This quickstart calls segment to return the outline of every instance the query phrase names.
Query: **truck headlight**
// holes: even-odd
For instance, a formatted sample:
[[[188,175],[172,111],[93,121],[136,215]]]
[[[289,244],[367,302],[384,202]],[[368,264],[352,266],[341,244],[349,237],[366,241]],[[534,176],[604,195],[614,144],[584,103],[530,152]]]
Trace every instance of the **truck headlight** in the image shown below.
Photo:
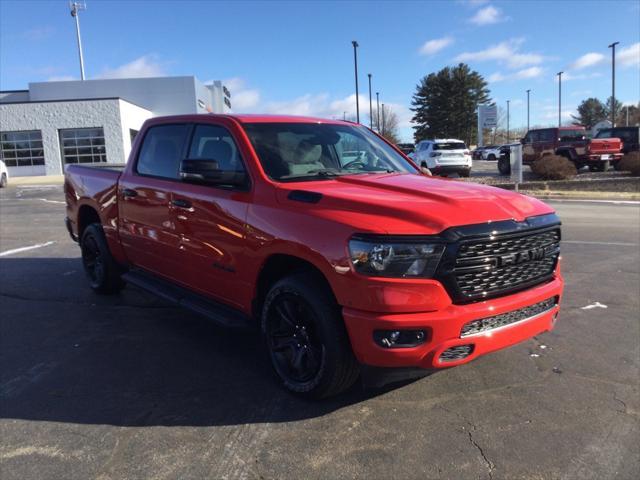
[[[443,243],[433,243],[409,241],[399,241],[395,238],[387,241],[382,236],[369,239],[363,236],[358,236],[350,240],[349,244],[350,258],[356,272],[369,276],[395,277],[400,278],[410,277],[431,278],[435,272],[445,247]]]

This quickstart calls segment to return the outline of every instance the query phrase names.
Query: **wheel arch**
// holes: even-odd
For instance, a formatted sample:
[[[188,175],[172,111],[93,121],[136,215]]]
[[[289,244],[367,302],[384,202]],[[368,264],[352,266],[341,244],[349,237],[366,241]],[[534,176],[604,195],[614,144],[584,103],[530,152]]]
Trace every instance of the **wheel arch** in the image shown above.
[[[84,204],[79,207],[77,221],[78,239],[81,239],[83,233],[87,226],[93,223],[101,223],[101,219],[97,211],[94,207],[90,205]]]
[[[333,299],[337,303],[336,297],[329,281],[321,269],[308,260],[294,255],[275,253],[267,257],[261,267],[255,282],[255,286],[252,304],[252,312],[255,319],[259,320],[263,304],[266,297],[271,286],[281,279],[291,274],[304,272],[312,274],[316,280],[324,286]]]

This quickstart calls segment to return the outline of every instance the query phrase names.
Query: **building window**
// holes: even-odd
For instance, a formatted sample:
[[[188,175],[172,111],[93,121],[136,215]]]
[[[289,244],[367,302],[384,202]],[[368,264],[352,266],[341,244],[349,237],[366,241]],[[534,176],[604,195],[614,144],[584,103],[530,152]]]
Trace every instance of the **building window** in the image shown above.
[[[7,167],[36,166],[45,164],[44,157],[41,131],[37,130],[33,131],[7,132],[0,132],[0,159],[2,159]]]
[[[102,127],[97,128],[65,129],[59,131],[63,162],[65,164],[90,163],[107,162],[106,156],[104,132]]]

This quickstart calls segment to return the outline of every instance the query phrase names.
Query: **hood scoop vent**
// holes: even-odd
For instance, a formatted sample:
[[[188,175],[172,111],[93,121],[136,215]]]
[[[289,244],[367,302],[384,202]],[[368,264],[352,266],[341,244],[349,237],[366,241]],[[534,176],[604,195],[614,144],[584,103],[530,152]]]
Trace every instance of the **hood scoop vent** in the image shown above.
[[[287,197],[290,200],[299,202],[316,204],[322,199],[323,195],[320,193],[308,191],[300,190],[292,190]]]

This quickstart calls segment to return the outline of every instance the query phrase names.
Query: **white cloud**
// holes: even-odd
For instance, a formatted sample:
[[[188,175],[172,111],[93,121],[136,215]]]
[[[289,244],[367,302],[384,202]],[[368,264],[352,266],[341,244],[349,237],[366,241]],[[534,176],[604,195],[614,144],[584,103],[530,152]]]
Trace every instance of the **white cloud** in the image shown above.
[[[573,74],[569,72],[564,72],[562,76],[562,82],[566,81],[581,80],[600,77],[603,75],[599,72],[595,72],[587,74]],[[554,74],[554,79],[557,81],[558,76]]]
[[[79,80],[78,78],[70,75],[59,75],[57,76],[52,76],[48,78],[47,77],[47,81],[55,82],[58,81],[70,81]]]
[[[623,47],[619,49],[616,53],[616,62],[625,67],[636,67],[640,66],[640,41],[627,47]]]
[[[104,69],[101,74],[96,77],[98,78],[109,79],[118,78],[156,77],[167,75],[164,65],[160,63],[155,55],[144,55],[130,62],[117,67]]]
[[[593,92],[594,91],[586,89],[588,90],[580,90],[572,91],[570,95],[573,96],[582,96],[584,97],[592,95]]]
[[[536,66],[531,67],[520,70],[515,73],[514,78],[519,79],[524,79],[535,78],[540,76],[544,73],[544,69],[540,67]]]
[[[425,55],[432,55],[440,51],[453,43],[454,39],[449,36],[445,37],[434,39],[428,41],[423,44],[419,51],[420,54]]]
[[[23,32],[21,36],[25,39],[31,41],[41,41],[51,37],[55,33],[55,29],[50,26],[46,26],[42,27],[38,27],[27,30]]]
[[[455,57],[455,61],[465,62],[472,61],[478,62],[487,61],[495,61],[506,64],[510,68],[521,68],[530,65],[536,65],[541,63],[545,60],[545,56],[535,53],[523,53],[519,51],[524,39],[511,39],[497,44],[492,45],[483,50],[472,52],[464,52]]]
[[[605,56],[600,53],[590,52],[580,57],[568,67],[573,70],[578,70],[597,65],[601,64],[605,60]]]
[[[247,88],[244,80],[238,77],[234,77],[223,81],[222,83],[228,88],[231,94],[232,105],[234,111],[245,113],[249,112],[260,103],[260,93],[257,89]],[[204,83],[211,83],[210,81]]]
[[[508,80],[516,80],[536,78],[542,76],[545,70],[542,68],[537,66],[533,66],[528,68],[522,69],[510,74],[503,74],[500,72],[496,72],[489,76],[488,79],[489,82],[494,83],[503,81]]]
[[[480,26],[494,24],[506,20],[507,18],[503,16],[501,10],[491,5],[487,6],[477,11],[475,15],[469,20],[470,22]]]

